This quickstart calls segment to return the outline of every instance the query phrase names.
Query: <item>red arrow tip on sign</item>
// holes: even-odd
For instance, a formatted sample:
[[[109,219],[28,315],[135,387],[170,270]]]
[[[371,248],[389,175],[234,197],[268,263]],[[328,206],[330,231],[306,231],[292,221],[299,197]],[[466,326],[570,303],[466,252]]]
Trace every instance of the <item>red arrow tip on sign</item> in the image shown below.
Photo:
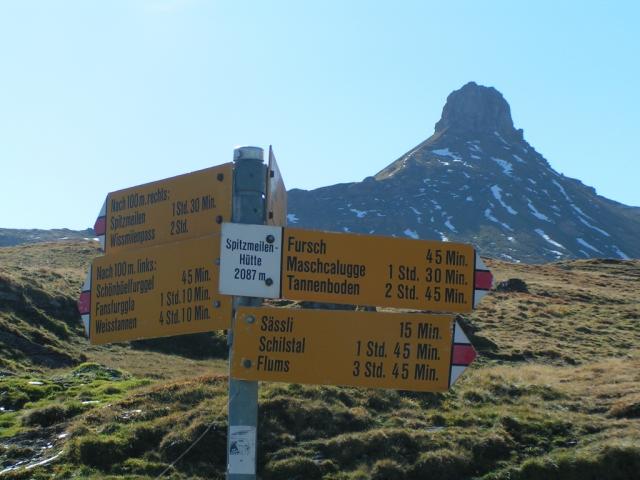
[[[493,285],[493,276],[476,251],[475,261],[474,284],[474,308],[477,307],[480,301],[491,289]]]
[[[493,276],[490,271],[482,270],[476,270],[475,275],[475,289],[490,290],[493,283]]]
[[[90,313],[91,307],[91,291],[86,291],[81,293],[78,302],[78,310],[81,315]]]
[[[452,349],[452,353],[451,370],[449,386],[453,385],[458,378],[462,373],[477,357],[477,353],[470,342],[468,338],[457,322],[455,322],[454,329],[454,337]]]
[[[106,231],[106,217],[103,216],[98,218],[97,219],[94,225],[94,231],[96,236],[104,235]]]
[[[475,359],[477,355],[476,351],[471,344],[457,344],[453,346],[453,353],[452,364],[462,366],[467,366],[471,364]]]

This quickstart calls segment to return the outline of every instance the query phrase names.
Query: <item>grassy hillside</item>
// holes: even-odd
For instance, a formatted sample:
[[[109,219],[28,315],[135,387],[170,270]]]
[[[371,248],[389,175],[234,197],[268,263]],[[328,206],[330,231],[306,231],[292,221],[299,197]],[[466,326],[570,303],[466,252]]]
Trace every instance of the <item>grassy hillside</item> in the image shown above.
[[[99,252],[95,242],[79,243],[60,243],[19,247],[0,248],[0,344],[2,351],[0,358],[0,368],[10,370],[28,367],[61,367],[74,365],[85,359],[81,350],[83,329],[75,309],[77,293],[83,282],[86,268],[90,261]]]
[[[461,318],[481,356],[449,393],[435,394],[263,383],[260,388],[259,467],[263,479],[481,479],[486,480],[633,479],[640,467],[640,261],[587,260],[534,266],[488,262],[498,281],[518,278],[519,292],[508,286],[490,294],[473,315]],[[91,242],[0,249],[0,408],[0,470],[2,478],[154,478],[166,469],[165,478],[224,478],[225,463],[227,383],[223,341],[219,335],[199,336],[192,339],[90,347],[83,338],[74,303],[88,261],[97,251]],[[177,463],[171,465],[199,437],[200,441]],[[26,343],[5,341],[22,335]],[[33,467],[37,462],[50,459],[50,463]],[[169,353],[174,344],[181,354]]]

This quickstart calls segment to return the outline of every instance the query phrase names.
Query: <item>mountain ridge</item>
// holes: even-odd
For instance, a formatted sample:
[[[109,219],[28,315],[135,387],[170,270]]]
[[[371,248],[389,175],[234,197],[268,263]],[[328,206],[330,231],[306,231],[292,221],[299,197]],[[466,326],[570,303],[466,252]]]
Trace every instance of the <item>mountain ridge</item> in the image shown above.
[[[629,206],[597,194],[594,188],[554,170],[548,160],[526,141],[523,130],[514,127],[509,103],[497,89],[470,82],[448,95],[433,134],[379,171],[360,182],[341,183],[311,190],[289,189],[289,223],[304,228],[442,240],[452,240],[476,245],[483,255],[508,261],[536,263],[567,259],[590,258],[640,258],[640,207]],[[93,237],[93,231],[0,229],[0,247],[33,242]]]
[[[640,208],[627,206],[598,195],[594,188],[556,172],[545,157],[524,139],[523,130],[514,128],[508,103],[497,90],[470,82],[449,95],[433,134],[374,175],[359,182],[335,185],[309,191],[294,189],[289,192],[289,221],[297,227],[467,242],[475,244],[484,255],[509,261],[537,263],[564,259],[610,257],[623,259],[640,257],[640,248],[635,240],[640,234]]]
[[[40,243],[61,241],[70,240],[88,240],[95,237],[94,232],[92,228],[88,228],[84,230],[74,230],[65,228],[53,229],[22,229],[0,228],[0,247],[15,246],[30,243]]]

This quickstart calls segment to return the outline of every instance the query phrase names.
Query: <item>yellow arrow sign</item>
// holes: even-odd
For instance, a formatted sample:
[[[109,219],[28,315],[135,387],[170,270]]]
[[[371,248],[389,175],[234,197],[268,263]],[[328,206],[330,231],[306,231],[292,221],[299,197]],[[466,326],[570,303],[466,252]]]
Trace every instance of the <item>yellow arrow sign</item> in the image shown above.
[[[104,251],[108,254],[194,238],[219,232],[221,223],[231,219],[231,194],[233,165],[230,163],[110,193],[94,226],[95,234],[103,239]]]
[[[481,264],[472,245],[465,244],[375,236],[336,233],[289,228],[284,228],[282,242],[281,285],[283,298],[333,303],[382,306],[459,313],[471,312],[474,306],[474,299],[481,297],[476,288],[487,290],[491,285],[490,273],[483,269],[484,275],[477,275],[476,268]]]
[[[454,320],[452,315],[437,315],[347,311],[308,310],[241,307],[237,312],[234,327],[234,348],[230,372],[233,377],[246,380],[261,380],[294,383],[323,384],[435,392],[446,391],[462,371],[475,357],[475,352],[462,332],[454,343]]]
[[[83,289],[79,304],[80,312],[88,326],[90,341],[94,344],[203,332],[229,328],[231,316],[231,298],[218,294],[218,267],[216,263],[220,247],[220,236],[214,235],[190,240],[98,257],[92,263],[90,280]]]

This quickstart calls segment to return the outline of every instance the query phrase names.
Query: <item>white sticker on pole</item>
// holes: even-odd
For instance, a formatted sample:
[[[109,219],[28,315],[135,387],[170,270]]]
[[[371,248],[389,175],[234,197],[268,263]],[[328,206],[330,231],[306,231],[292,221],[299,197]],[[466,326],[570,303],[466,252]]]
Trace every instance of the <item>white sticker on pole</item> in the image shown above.
[[[221,237],[219,288],[219,293],[229,295],[269,298],[278,298],[280,294],[280,280],[282,232],[282,227],[275,226],[223,223]]]
[[[256,427],[250,426],[230,426],[229,431],[228,474],[246,474],[255,475],[256,471]]]

